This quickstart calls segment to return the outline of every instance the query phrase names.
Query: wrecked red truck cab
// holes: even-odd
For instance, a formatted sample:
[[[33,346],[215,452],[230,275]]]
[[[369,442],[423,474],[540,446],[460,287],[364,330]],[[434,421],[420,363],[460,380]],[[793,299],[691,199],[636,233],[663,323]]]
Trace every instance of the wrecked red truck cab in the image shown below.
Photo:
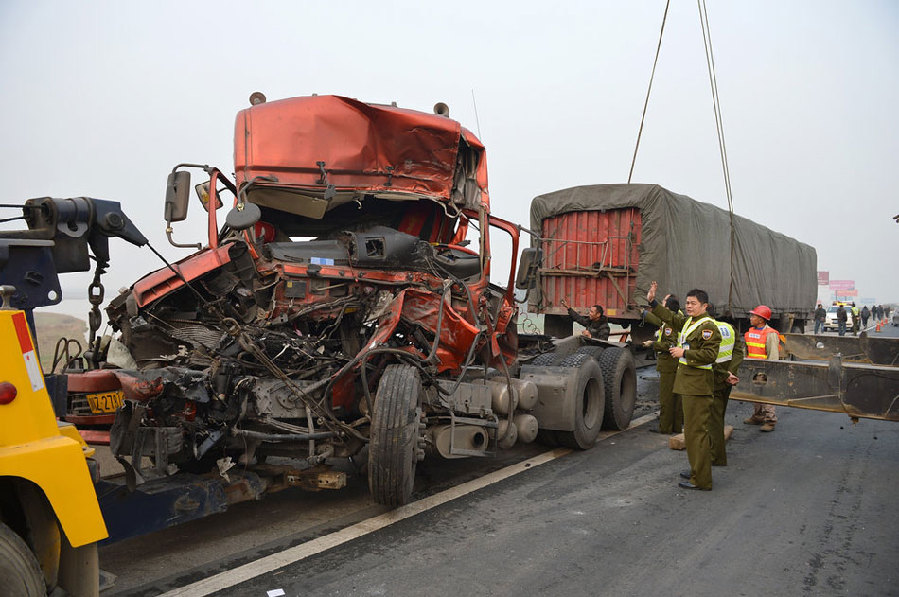
[[[138,367],[117,375],[137,378],[122,385],[127,399],[111,431],[111,447],[137,480],[178,470],[204,471],[227,459],[249,466],[271,455],[296,457],[315,465],[337,457],[367,457],[369,486],[377,502],[403,504],[411,495],[416,462],[430,452],[445,457],[480,456],[536,438],[539,429],[574,447],[589,448],[600,428],[604,401],[600,368],[581,359],[553,370],[522,367],[514,297],[515,267],[504,288],[490,283],[490,229],[510,235],[517,256],[519,227],[490,215],[484,145],[471,133],[448,117],[332,96],[313,96],[258,103],[238,113],[235,132],[235,180],[233,184],[216,168],[202,167],[211,179],[196,188],[207,211],[209,238],[197,253],[141,278],[106,309]],[[173,223],[186,218],[189,177],[181,166],[169,178],[166,212],[170,242]],[[233,207],[220,227],[215,210],[229,193]],[[153,470],[142,469],[141,456],[152,456]]]

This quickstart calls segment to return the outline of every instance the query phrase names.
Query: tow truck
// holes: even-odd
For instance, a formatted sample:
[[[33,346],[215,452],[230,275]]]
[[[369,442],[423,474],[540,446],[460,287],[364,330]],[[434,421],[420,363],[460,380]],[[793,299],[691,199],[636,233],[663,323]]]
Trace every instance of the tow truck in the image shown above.
[[[24,311],[12,307],[10,302],[17,289],[4,284],[0,289],[4,305],[0,309],[0,362],[4,363],[0,377],[0,574],[3,595],[27,596],[56,595],[95,596],[99,594],[97,542],[108,536],[99,507],[94,487],[99,471],[93,458],[95,449],[85,443],[73,425],[56,419]]]

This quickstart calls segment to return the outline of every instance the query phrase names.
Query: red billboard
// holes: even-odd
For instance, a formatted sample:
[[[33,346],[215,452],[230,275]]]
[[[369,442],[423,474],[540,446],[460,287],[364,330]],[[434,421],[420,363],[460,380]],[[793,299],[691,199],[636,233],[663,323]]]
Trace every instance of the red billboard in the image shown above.
[[[829,286],[829,272],[825,271],[817,271],[818,283],[819,286]]]
[[[830,280],[829,286],[831,290],[839,291],[846,290],[855,290],[855,282],[852,280]]]

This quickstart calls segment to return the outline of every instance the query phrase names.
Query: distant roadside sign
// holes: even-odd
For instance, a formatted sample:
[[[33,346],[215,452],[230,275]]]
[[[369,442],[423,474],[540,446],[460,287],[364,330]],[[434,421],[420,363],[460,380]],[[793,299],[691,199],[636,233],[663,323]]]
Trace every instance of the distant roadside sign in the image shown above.
[[[851,290],[855,289],[855,280],[830,280],[829,287],[830,285],[831,290],[838,291]]]

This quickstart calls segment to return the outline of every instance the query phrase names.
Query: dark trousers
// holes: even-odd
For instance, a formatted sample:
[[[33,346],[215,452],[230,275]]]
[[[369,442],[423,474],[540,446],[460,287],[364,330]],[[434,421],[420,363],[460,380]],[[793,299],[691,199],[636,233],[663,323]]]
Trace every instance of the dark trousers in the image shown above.
[[[682,401],[679,395],[674,394],[673,389],[676,376],[676,367],[671,372],[659,370],[660,382],[660,395],[659,400],[660,404],[659,427],[659,432],[667,434],[676,433],[680,433],[683,427],[684,419]]]
[[[727,466],[726,443],[724,436],[724,420],[729,397],[733,386],[726,384],[724,388],[716,388],[713,396],[712,411],[709,424],[710,439],[711,443],[712,461],[713,466]]]
[[[712,411],[713,395],[682,395],[684,415],[684,431],[687,454],[691,469],[691,482],[701,489],[712,489],[712,460],[711,441],[709,427]]]

